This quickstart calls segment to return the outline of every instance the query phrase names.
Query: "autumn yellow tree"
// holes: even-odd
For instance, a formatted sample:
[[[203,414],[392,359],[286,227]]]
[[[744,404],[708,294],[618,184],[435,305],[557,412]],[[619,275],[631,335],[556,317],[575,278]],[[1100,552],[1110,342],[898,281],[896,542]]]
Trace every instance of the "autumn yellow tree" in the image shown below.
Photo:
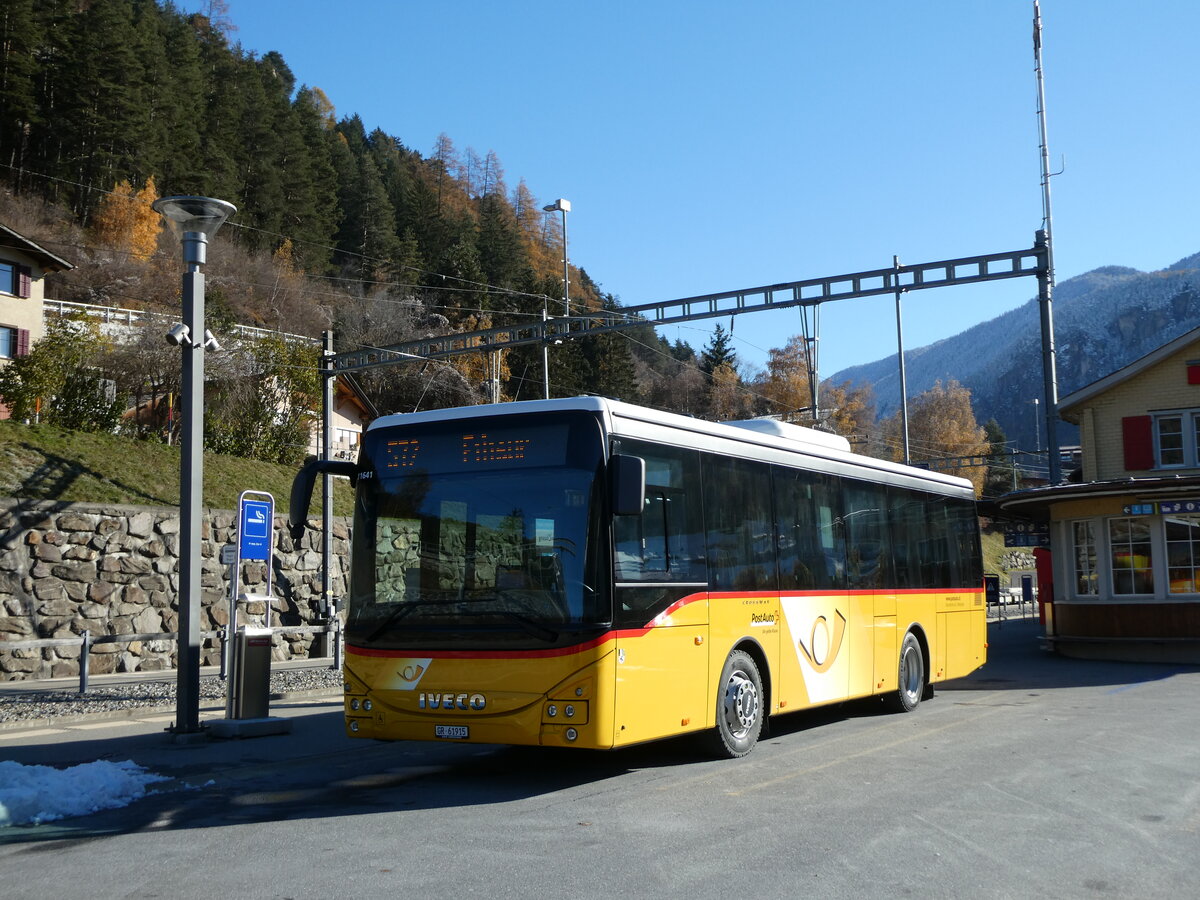
[[[128,180],[121,180],[100,203],[92,219],[91,230],[97,242],[109,248],[128,252],[133,259],[145,261],[151,258],[155,252],[162,219],[150,206],[158,197],[153,177],[149,177],[142,188],[136,192]]]
[[[910,400],[908,404],[908,426],[911,460],[926,462],[931,470],[963,476],[971,480],[978,496],[987,470],[982,467],[964,467],[960,461],[962,457],[986,456],[989,446],[984,430],[976,421],[971,404],[971,392],[953,379],[944,384],[939,380],[931,389]],[[898,412],[883,423],[883,436],[892,450],[892,459],[901,460],[903,456],[901,416]]]
[[[709,418],[714,421],[726,421],[746,418],[752,414],[751,397],[745,389],[735,368],[727,363],[721,363],[712,371],[709,395]]]
[[[499,351],[499,370],[495,368],[493,352],[481,347],[477,353],[461,354],[447,358],[446,363],[460,373],[468,384],[481,390],[486,386],[492,377],[497,377],[502,384],[511,377],[507,359],[510,351]],[[463,331],[485,330],[492,327],[492,321],[489,315],[478,316],[472,315],[465,318]],[[502,395],[502,399],[508,399]]]
[[[826,423],[834,432],[849,438],[868,435],[874,428],[876,419],[876,409],[873,391],[870,385],[856,386],[847,381],[837,384],[828,381],[822,383],[819,396],[820,409],[829,413]]]
[[[792,337],[782,349],[770,349],[767,363],[767,377],[758,387],[759,394],[767,400],[771,415],[780,416],[784,421],[807,424],[811,423],[812,394],[807,341],[802,335]]]

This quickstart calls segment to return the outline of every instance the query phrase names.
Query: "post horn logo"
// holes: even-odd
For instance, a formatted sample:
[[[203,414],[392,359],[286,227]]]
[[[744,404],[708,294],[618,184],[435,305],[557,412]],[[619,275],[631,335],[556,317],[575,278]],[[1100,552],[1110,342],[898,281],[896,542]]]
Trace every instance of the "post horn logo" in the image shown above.
[[[417,664],[409,664],[397,673],[403,681],[407,682],[414,685],[419,681],[425,670],[424,666]]]
[[[832,637],[830,633],[829,624],[825,616],[819,616],[815,619],[808,647],[806,647],[802,639],[797,642],[798,647],[816,673],[825,673],[832,667],[838,656],[843,642],[847,621],[840,611],[835,610]]]

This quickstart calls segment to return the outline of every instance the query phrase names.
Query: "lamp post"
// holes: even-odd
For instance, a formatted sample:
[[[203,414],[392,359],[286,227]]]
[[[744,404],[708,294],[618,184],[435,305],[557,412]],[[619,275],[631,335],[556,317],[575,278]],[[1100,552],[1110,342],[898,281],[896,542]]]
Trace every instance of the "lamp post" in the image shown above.
[[[158,199],[152,205],[181,240],[186,269],[182,279],[182,324],[172,329],[167,340],[180,346],[182,373],[181,397],[180,558],[178,609],[177,694],[176,720],[173,730],[176,736],[199,733],[199,705],[201,573],[201,519],[203,475],[203,418],[204,354],[208,340],[204,323],[204,276],[207,242],[237,208],[225,201],[205,197],[177,196]]]
[[[1035,452],[1040,455],[1041,451],[1040,430],[1040,398],[1035,398],[1031,401],[1034,408],[1035,438]]]
[[[563,264],[563,293],[564,315],[570,316],[568,252],[566,215],[571,209],[570,201],[560,198],[553,203],[543,207],[544,212],[562,212]]]
[[[569,277],[567,243],[566,213],[570,211],[571,205],[567,199],[559,198],[553,203],[543,207],[543,212],[562,212],[563,260],[563,303],[565,316],[570,316],[569,291]],[[547,400],[550,396],[548,357],[548,342],[546,334],[546,323],[548,319],[548,311],[544,304],[543,313],[543,355],[544,395]]]

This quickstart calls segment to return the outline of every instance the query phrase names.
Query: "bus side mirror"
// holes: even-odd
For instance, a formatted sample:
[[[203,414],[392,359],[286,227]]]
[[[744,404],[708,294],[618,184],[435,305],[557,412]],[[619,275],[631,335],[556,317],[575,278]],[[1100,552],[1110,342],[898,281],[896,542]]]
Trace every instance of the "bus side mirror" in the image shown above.
[[[645,459],[636,456],[619,454],[613,456],[610,460],[612,510],[614,515],[641,515],[645,504]]]
[[[314,457],[309,457],[297,473],[294,479],[290,495],[288,528],[293,540],[300,542],[304,532],[315,482],[318,475],[326,472],[350,478],[352,486],[356,483],[358,473],[357,466],[354,462],[318,460]]]

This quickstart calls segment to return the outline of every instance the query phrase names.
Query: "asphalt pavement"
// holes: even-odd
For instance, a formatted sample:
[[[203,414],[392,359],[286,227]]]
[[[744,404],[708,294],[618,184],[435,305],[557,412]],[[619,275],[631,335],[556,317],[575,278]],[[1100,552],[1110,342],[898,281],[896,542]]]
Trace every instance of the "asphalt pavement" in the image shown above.
[[[267,759],[277,762],[302,760],[360,749],[366,741],[346,737],[341,723],[342,699],[339,691],[318,691],[272,700],[269,713],[272,719],[286,720],[288,732],[258,737],[218,738],[206,734],[177,736],[170,732],[176,716],[172,709],[162,708],[44,720],[30,726],[0,728],[0,759],[31,765],[66,767],[99,760],[131,761],[155,773],[177,780],[182,787],[218,780],[242,767],[258,765]],[[1062,678],[1118,678],[1129,675],[1128,663],[1092,663],[1085,667],[1066,670],[1055,657],[1039,648],[1037,619],[1025,618],[989,623],[990,662],[969,677],[937,686],[939,690],[988,686],[1035,687],[1051,682],[1063,687]],[[206,727],[226,718],[223,704],[211,703],[201,707],[200,724]],[[0,704],[5,692],[17,689],[14,682],[0,686]],[[111,683],[120,683],[122,676],[111,676]],[[162,784],[158,791],[170,790],[171,784]]]

